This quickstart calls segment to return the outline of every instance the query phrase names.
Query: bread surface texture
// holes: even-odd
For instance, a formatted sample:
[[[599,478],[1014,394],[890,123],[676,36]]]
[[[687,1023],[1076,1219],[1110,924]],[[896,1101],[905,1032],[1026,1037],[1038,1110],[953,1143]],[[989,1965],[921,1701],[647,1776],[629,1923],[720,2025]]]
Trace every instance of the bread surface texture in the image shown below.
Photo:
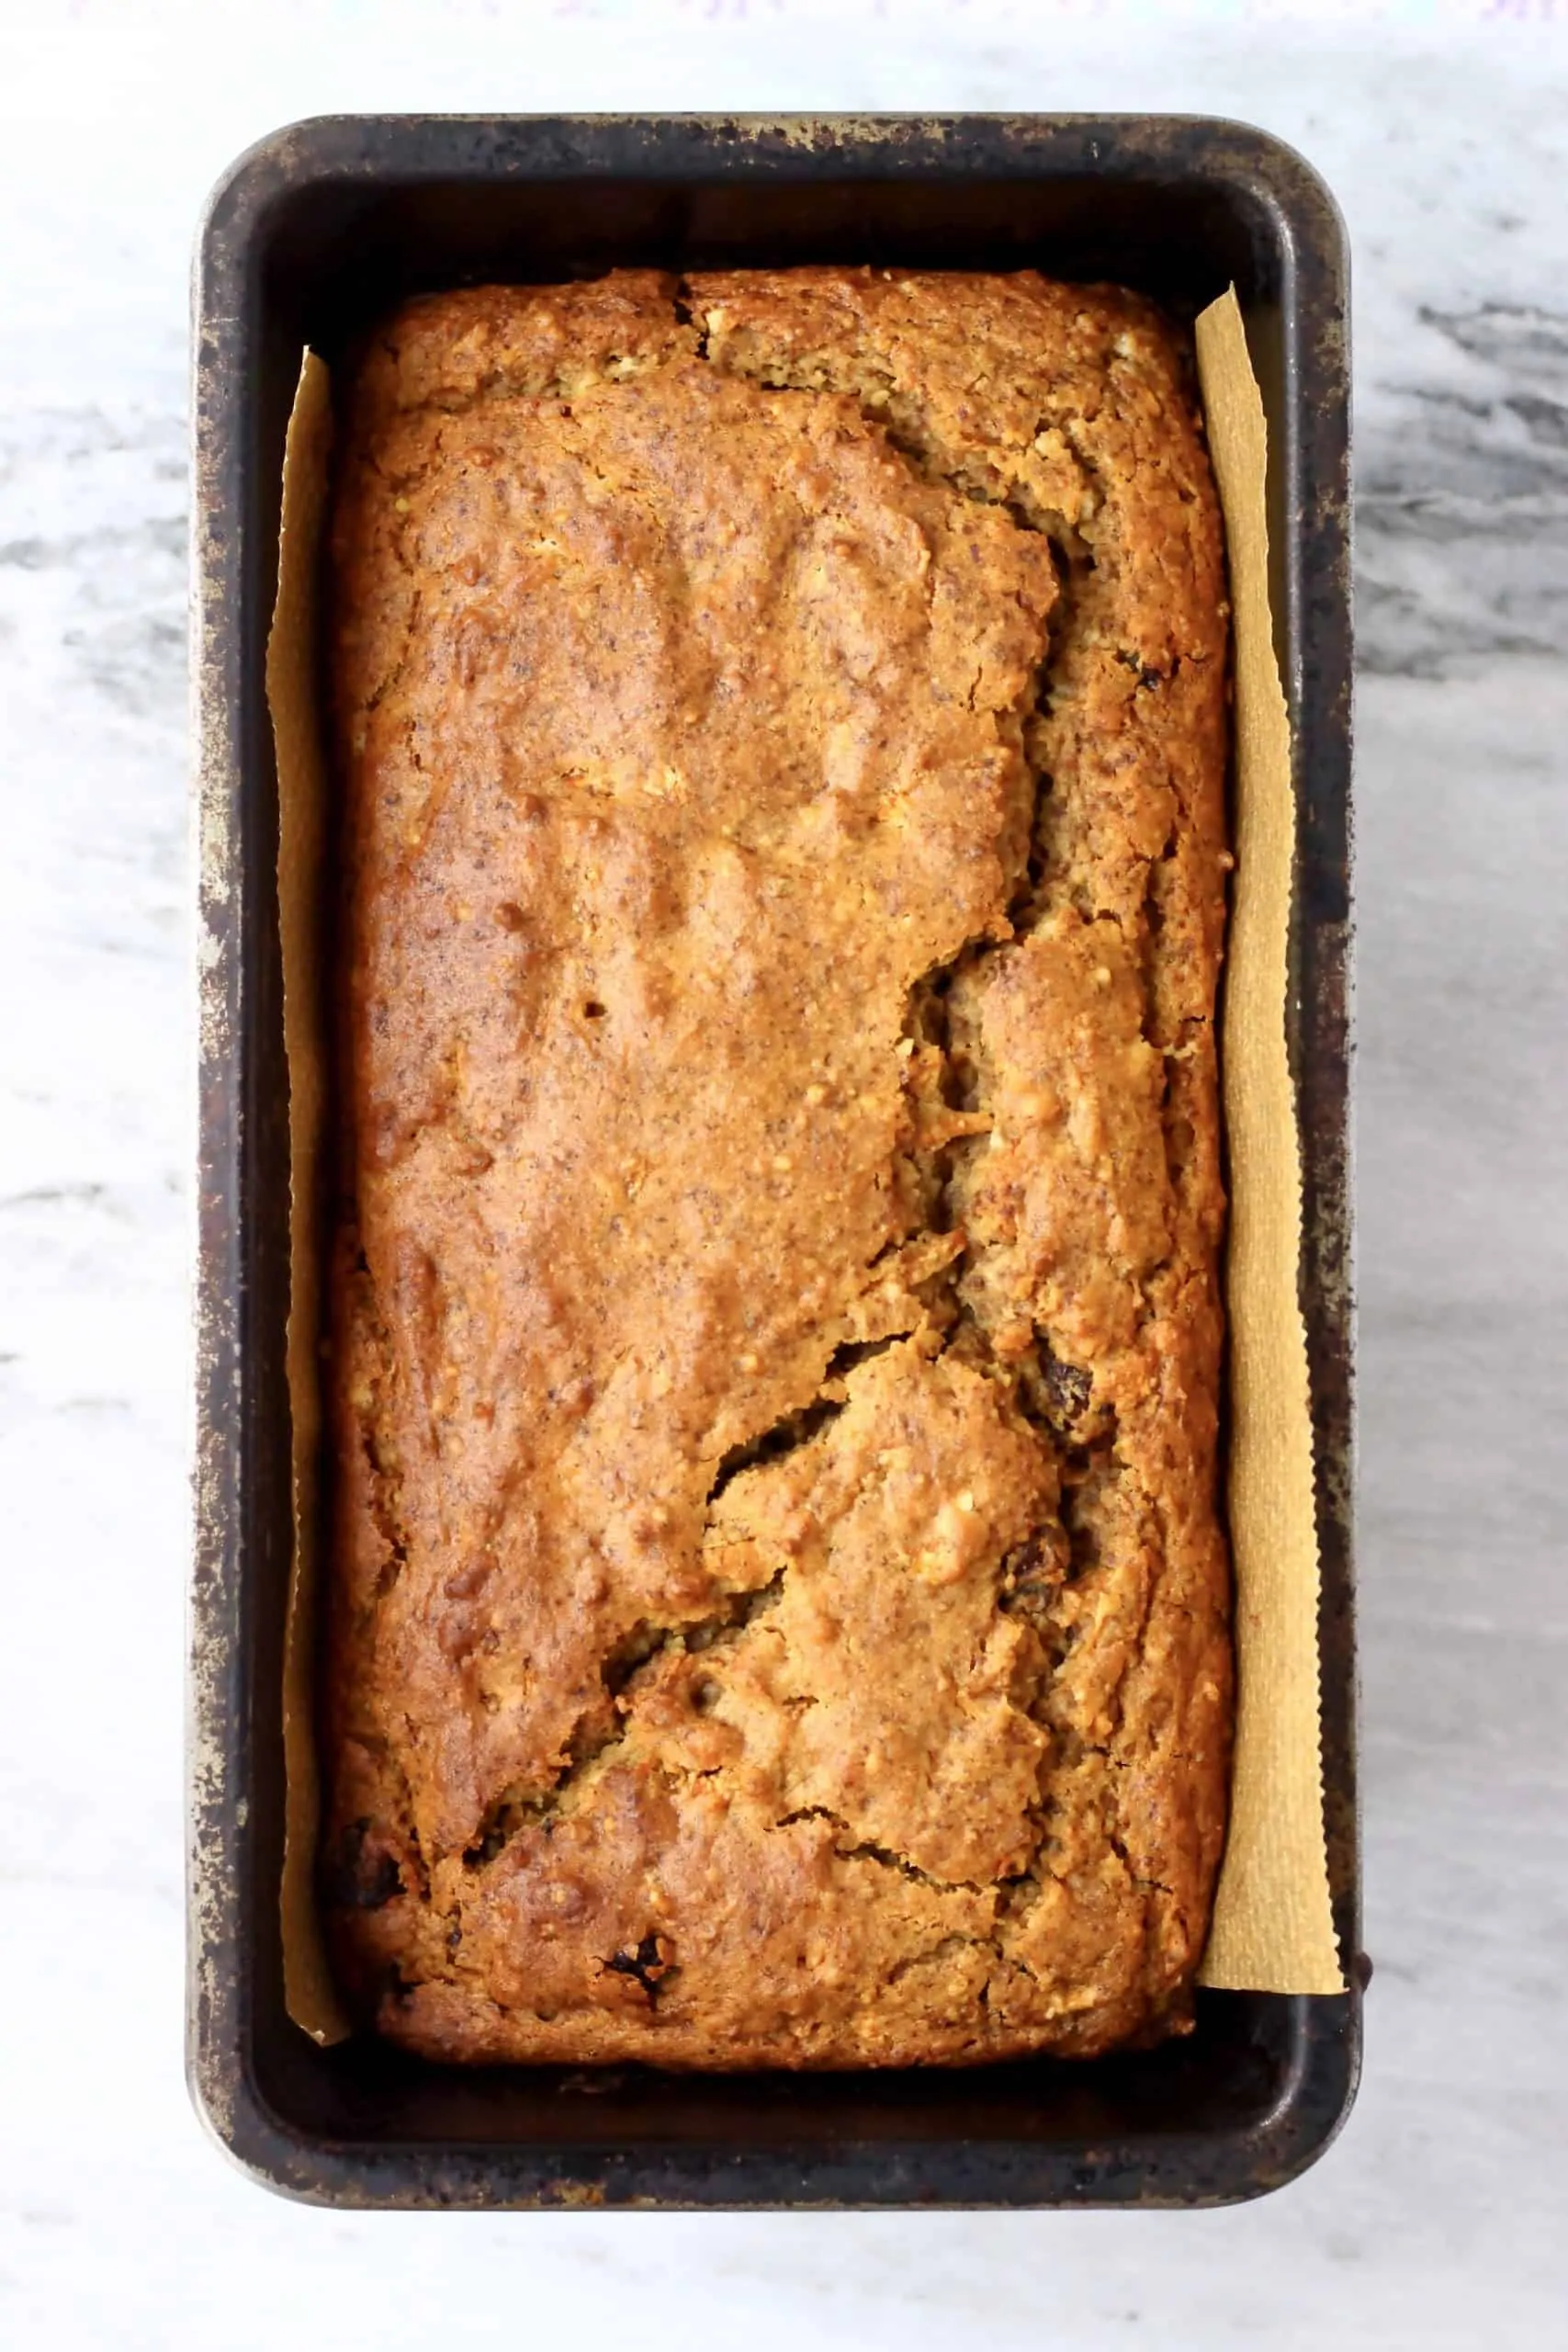
[[[343,808],[342,1193],[332,1278],[333,1573],[324,1693],[323,1904],[344,1988],[384,2032],[433,2057],[739,2068],[965,2063],[1046,2049],[1086,2055],[1184,2023],[1224,1834],[1231,1692],[1226,1555],[1215,1498],[1221,1187],[1213,1018],[1224,912],[1225,593],[1220,522],[1179,337],[1139,298],[1038,278],[818,268],[466,290],[412,302],[372,340],[348,394],[333,516],[332,676]]]

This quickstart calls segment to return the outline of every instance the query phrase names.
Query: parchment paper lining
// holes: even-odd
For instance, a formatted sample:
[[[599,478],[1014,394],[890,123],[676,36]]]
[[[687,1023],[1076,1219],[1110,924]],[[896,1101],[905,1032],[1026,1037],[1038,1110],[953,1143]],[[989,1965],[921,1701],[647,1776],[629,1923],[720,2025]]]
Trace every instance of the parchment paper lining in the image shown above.
[[[1333,1994],[1344,1989],[1332,1924],[1323,1818],[1317,1619],[1319,1577],[1305,1331],[1298,1302],[1302,1189],[1296,1104],[1287,1059],[1285,1013],[1295,820],[1289,719],[1275,658],[1268,584],[1265,417],[1234,288],[1199,316],[1195,337],[1206,428],[1224,518],[1233,608],[1235,872],[1221,1036],[1221,1072],[1231,1184],[1225,1287],[1230,1355],[1227,1499],[1235,1586],[1237,1713],[1229,1833],[1201,1981],[1215,1987]]]
[[[290,1398],[294,1549],[285,1625],[283,1713],[286,1782],[286,1843],[280,1902],[286,2004],[292,2018],[321,2044],[341,2041],[350,2030],[328,1967],[315,1896],[315,1856],[321,1811],[313,1701],[317,1572],[320,1549],[321,1163],[327,1066],[327,1002],[321,967],[328,780],[323,725],[316,691],[321,542],[329,479],[332,409],[329,372],[319,357],[307,353],[287,434],[277,595],[267,650],[266,683],[274,729],[278,786],[278,897],[286,1060],[289,1078],[291,1278],[286,1372]]]
[[[1240,1990],[1331,1993],[1344,1989],[1332,1928],[1323,1824],[1316,1621],[1318,1574],[1305,1337],[1296,1291],[1301,1239],[1301,1170],[1283,1017],[1295,824],[1289,722],[1274,655],[1268,588],[1265,419],[1233,290],[1197,321],[1198,373],[1227,536],[1235,639],[1235,874],[1220,1054],[1232,1189],[1225,1287],[1230,1344],[1228,1505],[1235,1582],[1238,1702],[1230,1829],[1201,1982]],[[321,1166],[327,1049],[321,942],[327,773],[315,670],[319,558],[329,472],[332,398],[325,365],[307,353],[287,439],[277,601],[266,660],[279,794],[278,891],[290,1107],[292,1277],[288,1345],[295,1536],[285,1642],[284,1733],[288,1798],[281,1912],[287,2006],[293,2019],[322,2044],[349,2031],[326,1964],[313,1887],[319,1800],[312,1702],[320,1445]]]

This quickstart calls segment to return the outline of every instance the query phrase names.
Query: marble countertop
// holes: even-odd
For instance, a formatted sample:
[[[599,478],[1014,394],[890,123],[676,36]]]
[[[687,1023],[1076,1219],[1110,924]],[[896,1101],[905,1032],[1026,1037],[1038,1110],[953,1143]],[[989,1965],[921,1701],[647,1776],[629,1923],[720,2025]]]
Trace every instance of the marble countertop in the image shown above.
[[[1108,2346],[1458,2347],[1562,2341],[1568,2322],[1568,10],[1544,0],[1395,6],[1040,5],[703,0],[703,6],[303,0],[40,0],[0,24],[0,1545],[6,1598],[0,1695],[0,2340],[19,2348],[483,2345],[566,2334],[664,2346]],[[1359,503],[1359,1182],[1367,1942],[1375,1962],[1361,2101],[1339,2145],[1298,2186],[1255,2207],[1205,2216],[398,2217],[312,2212],[272,2199],[223,2165],[192,2119],[182,2083],[181,1689],[186,1538],[186,1263],[192,1119],[185,722],[186,266],[201,196],[230,155],[280,120],[331,108],[750,107],[1189,108],[1256,119],[1303,147],[1340,196],[1355,243]]]

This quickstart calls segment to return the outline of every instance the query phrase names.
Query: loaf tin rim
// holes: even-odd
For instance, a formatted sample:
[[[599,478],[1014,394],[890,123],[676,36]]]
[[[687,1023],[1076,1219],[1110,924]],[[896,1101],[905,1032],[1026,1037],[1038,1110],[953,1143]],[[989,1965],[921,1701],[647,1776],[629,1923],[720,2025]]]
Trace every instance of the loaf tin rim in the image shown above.
[[[1317,2160],[1348,2115],[1359,2072],[1359,1867],[1351,1609],[1347,1019],[1349,708],[1344,230],[1335,201],[1309,163],[1271,135],[1224,118],[1183,116],[320,116],[254,142],[217,182],[203,215],[195,280],[192,680],[197,749],[201,1026],[201,1182],[198,1199],[197,1540],[191,1601],[187,2069],[194,2099],[218,2141],[258,2180],[310,2202],[375,2205],[822,2205],[1218,2204],[1269,2191]],[[254,2065],[254,1938],[276,1928],[247,1902],[249,1804],[256,1761],[245,1699],[257,1625],[237,1539],[247,1479],[246,1103],[245,938],[273,885],[243,841],[247,782],[239,713],[258,687],[254,578],[245,617],[246,548],[257,459],[241,371],[259,326],[258,250],[275,206],[312,186],[592,176],[706,184],[740,172],[790,177],[1031,178],[1164,176],[1241,187],[1270,210],[1279,243],[1282,307],[1300,355],[1302,263],[1317,272],[1307,364],[1319,381],[1317,411],[1285,402],[1285,438],[1318,431],[1317,512],[1292,518],[1316,548],[1317,573],[1303,583],[1295,544],[1287,567],[1288,691],[1297,716],[1319,695],[1310,741],[1329,775],[1324,809],[1303,811],[1306,857],[1318,824],[1325,905],[1306,910],[1298,977],[1317,1029],[1300,1071],[1308,1209],[1303,1306],[1332,1374],[1318,1432],[1325,1536],[1325,1756],[1337,1921],[1351,1972],[1348,1993],[1333,2000],[1292,1998],[1294,2069],[1270,2115],[1238,2134],[1153,2133],[1139,2152],[994,2141],[977,2164],[967,2143],[877,2142],[861,2149],[633,2149],[317,2138],[273,2109]],[[526,175],[495,151],[505,141],[532,141],[540,167]],[[1320,678],[1302,664],[1315,644]]]

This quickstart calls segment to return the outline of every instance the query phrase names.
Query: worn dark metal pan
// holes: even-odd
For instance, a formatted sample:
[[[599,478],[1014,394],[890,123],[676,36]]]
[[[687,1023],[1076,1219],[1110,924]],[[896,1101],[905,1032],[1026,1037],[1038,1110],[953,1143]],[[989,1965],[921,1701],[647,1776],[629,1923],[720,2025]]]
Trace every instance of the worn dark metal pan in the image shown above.
[[[982,116],[938,119],[325,119],[279,132],[243,156],[214,194],[200,237],[196,294],[195,658],[198,723],[202,1004],[197,1521],[193,1618],[189,2046],[195,2096],[219,2137],[264,2182],[317,2202],[406,2207],[1217,2205],[1278,2187],[1326,2147],[1354,2097],[1360,1998],[1202,1993],[1190,2039],[1086,2065],[1037,2061],[964,2073],[719,2078],[439,2069],[363,2036],[321,2051],[285,2015],[277,1911],[284,1805],[279,1671],[290,1527],[286,1341],[288,1149],[275,876],[276,795],[263,664],[276,579],[282,442],[304,343],[333,359],[368,319],[410,291],[486,278],[547,279],[621,264],[773,264],[825,259],[1044,270],[1135,285],[1188,312],[1235,282],[1269,413],[1277,629],[1293,725],[1300,816],[1289,1016],[1306,1183],[1300,1290],[1309,1334],[1322,1560],[1323,1734],[1331,1890],[1348,1983],[1359,1984],[1351,1571],[1347,1015],[1350,730],[1346,261],[1334,204],[1300,157],[1252,129],[1193,119]]]

